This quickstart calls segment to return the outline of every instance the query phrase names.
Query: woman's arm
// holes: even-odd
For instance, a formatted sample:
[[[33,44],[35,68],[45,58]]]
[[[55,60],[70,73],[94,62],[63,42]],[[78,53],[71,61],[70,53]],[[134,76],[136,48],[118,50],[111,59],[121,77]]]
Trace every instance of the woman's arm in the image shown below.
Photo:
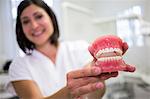
[[[70,96],[69,92],[67,87],[62,88],[62,89],[53,95],[52,96],[44,97],[43,96],[41,93],[39,88],[34,81],[27,80],[24,80],[20,81],[16,81],[12,82],[12,83],[14,87],[16,92],[20,99],[62,99],[63,96],[63,99],[71,99]]]
[[[13,86],[14,87],[17,94],[20,99],[42,99],[42,95],[39,88],[38,87],[34,81],[28,80],[22,80],[20,81],[16,81],[12,82]]]

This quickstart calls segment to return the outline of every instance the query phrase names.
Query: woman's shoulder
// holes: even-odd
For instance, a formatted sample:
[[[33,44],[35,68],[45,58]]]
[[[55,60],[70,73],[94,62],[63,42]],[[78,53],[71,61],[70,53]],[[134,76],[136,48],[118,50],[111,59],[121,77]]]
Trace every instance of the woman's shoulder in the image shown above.
[[[14,57],[12,62],[21,62],[25,61],[28,57],[28,55],[23,55],[25,56],[18,56]]]
[[[25,61],[30,57],[27,55],[23,55],[25,56],[17,56],[12,59],[12,63],[10,65],[10,69],[15,68],[21,68],[19,67],[23,68],[23,66],[25,66],[27,62]]]

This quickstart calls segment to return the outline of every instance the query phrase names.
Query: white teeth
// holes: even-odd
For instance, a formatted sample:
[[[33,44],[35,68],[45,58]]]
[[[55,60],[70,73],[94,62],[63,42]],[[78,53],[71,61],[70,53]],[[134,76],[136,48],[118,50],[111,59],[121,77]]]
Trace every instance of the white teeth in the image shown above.
[[[116,52],[120,54],[121,56],[123,52],[118,48],[104,48],[106,49],[99,50],[96,54],[96,58],[99,58],[100,55],[106,53],[112,52]]]
[[[122,55],[123,52],[121,52],[123,51],[118,48],[114,48],[116,49],[113,51],[115,51]]]
[[[42,32],[36,32],[32,34],[35,36],[37,36],[42,34]]]
[[[37,30],[33,31],[32,35],[34,36],[38,36],[42,34],[43,32],[43,30],[35,31]]]
[[[96,60],[104,62],[105,61],[113,61],[122,59],[122,57],[120,56],[115,56],[111,57],[105,57],[99,58]]]

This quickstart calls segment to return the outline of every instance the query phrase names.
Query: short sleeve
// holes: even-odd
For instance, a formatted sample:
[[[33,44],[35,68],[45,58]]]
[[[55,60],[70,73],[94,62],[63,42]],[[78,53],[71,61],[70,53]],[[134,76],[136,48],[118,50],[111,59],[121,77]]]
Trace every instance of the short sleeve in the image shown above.
[[[31,80],[31,77],[29,71],[27,67],[28,65],[25,58],[21,57],[18,57],[15,59],[14,60],[11,64],[9,70],[9,79],[10,81],[25,80]]]
[[[17,57],[17,59],[16,57],[10,65],[9,70],[8,74],[9,72],[9,77],[7,78],[9,78],[6,84],[6,87],[7,91],[11,93],[13,97],[14,96],[16,95],[16,93],[13,87],[11,82],[13,81],[26,80],[31,80],[31,77],[28,69],[27,68],[27,64],[26,60],[22,57]]]

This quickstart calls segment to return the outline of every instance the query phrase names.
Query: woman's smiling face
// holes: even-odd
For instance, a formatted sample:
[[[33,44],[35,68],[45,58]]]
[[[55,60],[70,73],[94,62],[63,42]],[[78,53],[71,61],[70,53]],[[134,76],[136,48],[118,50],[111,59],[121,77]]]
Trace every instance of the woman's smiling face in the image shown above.
[[[52,34],[53,34],[54,30],[54,29],[51,18],[50,17],[44,9],[33,4],[31,4],[31,5],[24,9],[24,11],[22,13],[20,18],[22,26],[24,32],[26,37],[33,43],[34,43],[36,47],[42,46],[47,43],[49,43],[49,39]]]

